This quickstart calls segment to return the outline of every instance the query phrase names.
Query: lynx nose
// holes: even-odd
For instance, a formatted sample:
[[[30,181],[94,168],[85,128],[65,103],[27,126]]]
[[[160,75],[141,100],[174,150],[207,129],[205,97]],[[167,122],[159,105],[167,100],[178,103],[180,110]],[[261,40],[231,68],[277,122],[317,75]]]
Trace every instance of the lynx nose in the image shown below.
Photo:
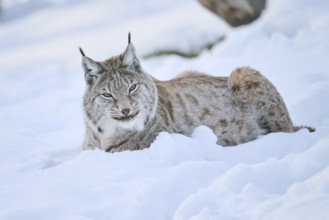
[[[127,117],[129,115],[130,111],[131,110],[127,108],[125,109],[124,109],[121,111],[123,115]]]

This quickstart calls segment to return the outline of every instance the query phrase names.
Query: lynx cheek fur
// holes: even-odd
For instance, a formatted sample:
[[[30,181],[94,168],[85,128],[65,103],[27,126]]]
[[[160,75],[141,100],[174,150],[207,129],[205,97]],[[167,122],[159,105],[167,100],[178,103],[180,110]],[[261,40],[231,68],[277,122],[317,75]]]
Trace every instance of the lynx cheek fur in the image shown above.
[[[302,128],[307,128],[310,132],[315,130],[306,126],[294,127],[289,116],[287,109],[282,98],[274,86],[256,70],[246,67],[236,69],[229,77],[216,77],[194,72],[187,72],[169,81],[160,81],[147,74],[142,69],[128,34],[128,45],[124,53],[101,62],[94,61],[85,55],[81,48],[82,61],[87,87],[84,97],[84,111],[86,126],[86,134],[84,144],[84,149],[93,149],[97,147],[108,152],[115,152],[127,150],[135,150],[149,147],[161,131],[190,135],[197,126],[204,125],[210,127],[217,136],[219,145],[230,146],[254,140],[260,135],[272,132],[294,132]]]

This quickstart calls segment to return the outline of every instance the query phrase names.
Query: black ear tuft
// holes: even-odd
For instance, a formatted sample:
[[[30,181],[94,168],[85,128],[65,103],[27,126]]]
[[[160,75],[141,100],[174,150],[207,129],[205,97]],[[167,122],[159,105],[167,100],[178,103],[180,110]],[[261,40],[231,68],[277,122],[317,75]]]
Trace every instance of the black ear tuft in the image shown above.
[[[82,56],[85,56],[85,54],[81,47],[79,47],[79,50]]]
[[[129,31],[128,36],[128,44],[132,43],[131,42],[131,33]]]

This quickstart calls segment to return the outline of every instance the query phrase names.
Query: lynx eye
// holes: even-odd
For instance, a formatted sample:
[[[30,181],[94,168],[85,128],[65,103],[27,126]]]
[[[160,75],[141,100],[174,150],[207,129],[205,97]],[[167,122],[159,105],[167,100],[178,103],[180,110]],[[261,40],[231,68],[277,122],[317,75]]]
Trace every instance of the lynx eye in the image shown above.
[[[135,92],[138,88],[138,84],[133,84],[129,89],[129,93],[131,94]]]
[[[113,98],[113,95],[110,93],[103,93],[102,96],[103,98],[108,99]]]

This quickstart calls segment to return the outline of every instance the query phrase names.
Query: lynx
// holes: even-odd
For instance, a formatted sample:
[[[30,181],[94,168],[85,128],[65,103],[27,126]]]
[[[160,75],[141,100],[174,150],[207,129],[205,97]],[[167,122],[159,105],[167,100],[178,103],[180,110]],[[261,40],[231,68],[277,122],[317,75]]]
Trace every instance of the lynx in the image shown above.
[[[128,34],[128,45],[124,53],[101,62],[97,62],[86,56],[81,47],[82,61],[87,86],[83,102],[86,127],[86,134],[84,144],[85,149],[99,148],[107,152],[118,152],[128,150],[136,150],[149,147],[160,132],[180,133],[189,136],[197,126],[209,126],[217,136],[217,144],[224,146],[231,146],[255,140],[258,136],[272,132],[295,132],[302,128],[306,128],[311,132],[315,130],[311,127],[303,126],[294,127],[287,109],[281,96],[271,82],[255,70],[248,67],[239,68],[233,71],[229,77],[218,77],[196,72],[186,72],[169,81],[161,81],[144,72]]]

